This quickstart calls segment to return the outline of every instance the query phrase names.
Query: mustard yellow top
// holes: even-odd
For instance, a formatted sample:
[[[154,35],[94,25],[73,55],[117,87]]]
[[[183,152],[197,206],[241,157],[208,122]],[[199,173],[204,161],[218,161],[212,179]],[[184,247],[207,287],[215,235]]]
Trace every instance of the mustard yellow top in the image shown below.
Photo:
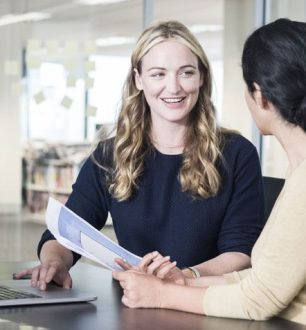
[[[277,315],[283,318],[306,325],[306,159],[289,175],[266,224],[252,251],[251,260],[252,268],[224,275],[228,284],[219,286],[212,286],[207,289],[203,298],[203,307],[205,315],[224,317],[260,320],[265,320]]]

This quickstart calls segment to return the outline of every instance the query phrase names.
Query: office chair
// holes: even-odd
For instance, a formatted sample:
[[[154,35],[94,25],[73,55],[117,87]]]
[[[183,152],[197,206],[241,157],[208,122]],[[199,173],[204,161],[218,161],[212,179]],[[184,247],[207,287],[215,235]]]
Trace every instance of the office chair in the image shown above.
[[[284,179],[265,176],[263,176],[263,180],[264,198],[264,210],[265,218],[266,222],[267,220],[270,215],[271,211],[278,196],[283,187],[285,181]]]

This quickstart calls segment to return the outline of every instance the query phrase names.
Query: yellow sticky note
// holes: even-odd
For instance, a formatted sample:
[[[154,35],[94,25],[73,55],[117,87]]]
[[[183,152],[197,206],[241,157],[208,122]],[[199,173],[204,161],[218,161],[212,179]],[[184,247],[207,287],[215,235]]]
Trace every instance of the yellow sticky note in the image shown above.
[[[28,57],[26,63],[27,61],[27,67],[31,69],[38,69],[40,67],[41,63],[41,62],[40,58],[34,57]]]
[[[8,60],[4,62],[4,74],[8,76],[19,76],[20,74],[20,63],[17,61],[12,60]]]
[[[27,42],[27,51],[30,52],[34,52],[40,50],[42,48],[42,44],[41,40],[35,39],[29,39]]]
[[[71,75],[70,74],[67,78],[66,85],[68,87],[75,87],[76,85],[76,77],[75,77]]]
[[[96,115],[98,108],[94,106],[88,105],[87,110],[87,116],[91,116],[92,117],[96,116]]]
[[[87,72],[94,71],[95,69],[95,62],[93,61],[86,61],[84,65],[86,73]]]
[[[65,69],[70,72],[75,72],[76,70],[76,62],[73,60],[65,60],[63,63]]]
[[[75,41],[67,41],[65,45],[63,51],[66,53],[76,53],[78,49],[78,43]]]
[[[45,102],[45,96],[43,92],[42,91],[37,93],[33,96],[33,97],[37,105],[38,104],[39,104],[43,102],[44,100]]]
[[[93,88],[94,84],[94,79],[89,77],[88,77],[84,80],[85,82],[85,86],[87,89],[92,88]]]
[[[18,96],[22,93],[23,87],[21,83],[19,82],[12,82],[11,85],[11,93],[16,96]]]
[[[47,40],[46,43],[47,52],[50,53],[55,53],[57,52],[59,48],[59,44],[57,40]]]
[[[93,41],[88,40],[83,43],[83,49],[84,53],[88,55],[93,54],[95,54],[97,50],[97,47],[95,42]]]
[[[73,102],[73,100],[67,96],[64,96],[64,97],[61,102],[61,105],[64,107],[68,109],[70,109],[71,106]]]

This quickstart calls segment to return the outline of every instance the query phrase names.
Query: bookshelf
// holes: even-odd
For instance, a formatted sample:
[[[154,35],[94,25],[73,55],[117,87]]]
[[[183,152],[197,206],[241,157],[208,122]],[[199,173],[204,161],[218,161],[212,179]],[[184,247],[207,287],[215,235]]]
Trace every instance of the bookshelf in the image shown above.
[[[81,167],[83,163],[88,156],[91,150],[91,143],[50,144],[40,141],[32,141],[24,147],[23,164],[23,197],[26,213],[26,220],[44,224],[44,218],[49,196],[53,197],[64,204],[72,190],[72,185],[75,181]]]

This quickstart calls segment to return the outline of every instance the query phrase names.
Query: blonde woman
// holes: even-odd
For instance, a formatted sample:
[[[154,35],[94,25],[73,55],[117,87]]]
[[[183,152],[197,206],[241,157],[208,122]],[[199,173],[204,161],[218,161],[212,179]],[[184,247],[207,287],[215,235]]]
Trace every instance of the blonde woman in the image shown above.
[[[155,252],[144,257],[139,267],[143,271],[147,271],[167,280],[163,281],[154,276],[135,270],[113,274],[124,289],[123,303],[130,307],[158,307],[181,310],[213,316],[264,320],[276,315],[306,325],[306,177],[306,23],[280,19],[257,30],[249,37],[245,44],[242,59],[243,73],[247,88],[245,93],[248,106],[261,133],[267,135],[272,134],[280,142],[288,157],[289,167],[285,184],[266,224],[252,252],[252,268],[237,272],[228,273],[222,277],[203,277],[196,279],[185,280],[185,285],[178,285],[170,282],[167,272],[173,272],[173,264]]]
[[[208,60],[200,44],[184,25],[174,20],[156,24],[144,31],[137,43],[131,59],[131,67],[124,87],[121,109],[118,120],[115,138],[100,142],[93,154],[83,166],[67,203],[68,207],[99,229],[103,227],[110,212],[118,241],[121,245],[140,257],[155,249],[175,259],[179,268],[186,268],[182,273],[187,277],[202,275],[216,275],[250,266],[250,252],[263,226],[262,188],[260,166],[255,148],[243,137],[220,128],[216,121],[215,110],[211,100],[212,81]],[[32,284],[44,290],[51,279],[66,287],[70,287],[72,282],[68,270],[77,260],[78,256],[59,245],[47,230],[38,247],[41,265],[28,271],[32,276]]]

